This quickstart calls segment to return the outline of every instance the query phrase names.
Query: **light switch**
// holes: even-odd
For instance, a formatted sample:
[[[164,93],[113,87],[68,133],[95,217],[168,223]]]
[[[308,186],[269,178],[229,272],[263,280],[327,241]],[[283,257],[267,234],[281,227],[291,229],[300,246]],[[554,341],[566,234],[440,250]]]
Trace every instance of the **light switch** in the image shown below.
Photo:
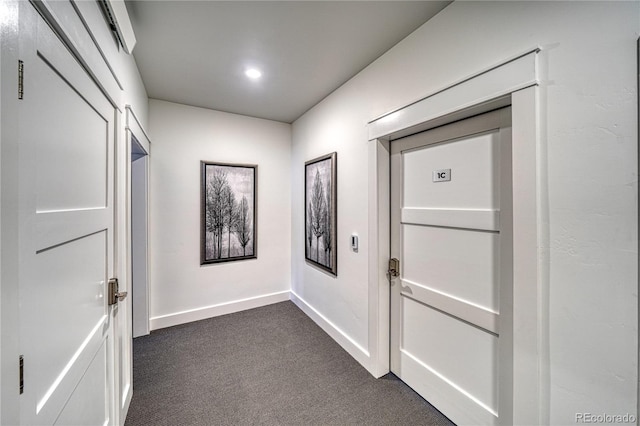
[[[352,234],[351,237],[351,247],[354,252],[358,252],[358,237],[356,234]]]

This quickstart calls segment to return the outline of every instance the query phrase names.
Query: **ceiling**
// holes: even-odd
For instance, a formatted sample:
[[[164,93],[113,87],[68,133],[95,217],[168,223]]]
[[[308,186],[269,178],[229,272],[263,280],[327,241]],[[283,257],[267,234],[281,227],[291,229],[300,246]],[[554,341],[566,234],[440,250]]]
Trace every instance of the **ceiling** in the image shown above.
[[[296,119],[444,8],[450,1],[206,1],[126,0],[137,40],[134,55],[149,97],[190,105],[289,123]],[[261,69],[263,76],[253,81],[245,75],[245,70],[252,67]]]

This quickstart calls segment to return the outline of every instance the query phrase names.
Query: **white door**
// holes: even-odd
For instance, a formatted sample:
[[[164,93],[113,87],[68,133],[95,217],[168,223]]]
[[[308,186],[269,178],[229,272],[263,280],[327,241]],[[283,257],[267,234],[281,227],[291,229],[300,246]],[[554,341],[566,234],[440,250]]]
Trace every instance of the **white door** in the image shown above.
[[[24,358],[24,388],[20,400],[21,424],[106,425],[115,423],[114,333],[113,322],[116,309],[107,304],[107,282],[114,272],[114,159],[115,109],[59,39],[28,2],[20,5],[20,55],[24,65],[24,95],[19,105],[20,167],[19,197],[21,205],[19,298],[20,302],[20,351]]]
[[[511,166],[510,107],[391,142],[391,205],[392,241],[391,256],[399,260],[399,274],[391,279],[391,371],[458,425],[487,425],[511,423],[512,330],[511,323],[512,264],[511,259]]]

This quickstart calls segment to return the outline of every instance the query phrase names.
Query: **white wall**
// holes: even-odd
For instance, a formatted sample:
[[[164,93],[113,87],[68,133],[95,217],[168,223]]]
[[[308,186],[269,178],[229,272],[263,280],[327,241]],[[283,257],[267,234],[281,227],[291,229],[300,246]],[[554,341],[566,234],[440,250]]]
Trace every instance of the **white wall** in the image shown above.
[[[148,115],[148,98],[145,87],[136,64],[135,59],[132,55],[128,55],[123,59],[122,73],[123,85],[124,89],[123,96],[123,101],[124,105],[129,105],[134,112],[141,125],[146,132],[149,132]]]
[[[541,260],[543,322],[540,350],[545,362],[541,371],[542,418],[546,424],[575,424],[576,413],[636,414],[638,308],[637,253],[637,111],[636,41],[640,28],[640,3],[634,2],[455,2],[292,124],[292,292],[303,300],[302,305],[351,353],[367,367],[368,350],[367,227],[367,123],[382,114],[401,107],[535,46],[543,47],[540,121],[543,135],[538,159],[540,176]],[[338,278],[333,278],[307,265],[304,260],[304,161],[334,151],[338,152]],[[348,236],[353,232],[360,234],[360,252],[349,251]]]
[[[290,185],[291,143],[291,126],[286,124],[150,99],[150,123],[152,146],[150,166],[150,305],[151,329],[159,328],[289,299],[290,271],[291,192]],[[257,259],[229,262],[200,266],[200,161],[249,164],[257,164],[258,212],[258,244]]]

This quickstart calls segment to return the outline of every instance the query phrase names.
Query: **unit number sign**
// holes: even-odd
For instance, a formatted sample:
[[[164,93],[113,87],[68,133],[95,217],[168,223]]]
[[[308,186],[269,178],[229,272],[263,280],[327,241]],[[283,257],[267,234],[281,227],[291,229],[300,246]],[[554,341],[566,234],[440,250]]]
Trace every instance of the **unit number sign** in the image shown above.
[[[443,169],[439,170],[434,170],[432,173],[432,181],[435,182],[440,182],[451,181],[451,169]]]

